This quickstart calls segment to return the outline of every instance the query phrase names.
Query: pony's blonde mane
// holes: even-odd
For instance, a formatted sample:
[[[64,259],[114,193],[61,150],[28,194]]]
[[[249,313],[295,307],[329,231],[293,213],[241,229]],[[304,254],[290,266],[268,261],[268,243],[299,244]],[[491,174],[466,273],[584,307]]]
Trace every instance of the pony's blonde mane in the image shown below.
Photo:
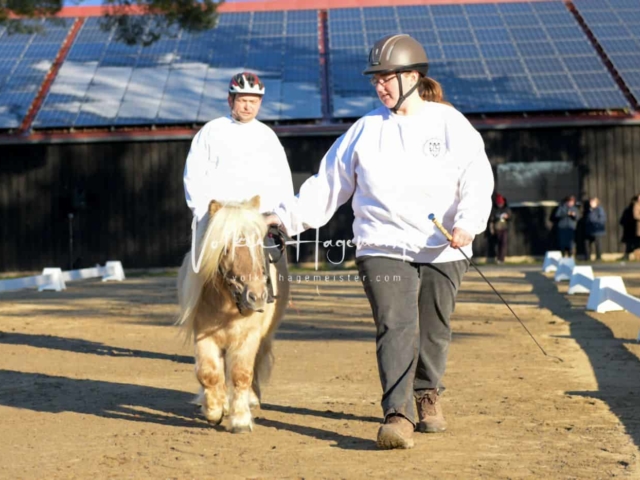
[[[246,203],[227,203],[210,218],[208,213],[203,219],[198,229],[198,258],[202,257],[200,270],[198,275],[204,279],[211,279],[215,277],[224,255],[230,255],[232,260],[235,256],[235,247],[248,245],[252,261],[252,270],[256,267],[257,262],[263,263],[262,242],[266,233],[267,227],[261,214]]]
[[[202,291],[206,283],[215,281],[221,262],[225,255],[230,255],[234,259],[236,247],[247,245],[251,256],[253,270],[264,265],[264,256],[262,246],[262,241],[268,228],[262,216],[255,207],[248,202],[241,203],[226,203],[211,216],[208,212],[198,224],[196,235],[196,251],[191,251],[189,256],[196,257],[190,259],[187,273],[180,287],[182,298],[181,302],[182,310],[176,324],[187,324],[188,329],[193,320]],[[197,274],[193,268],[194,264],[199,267]]]

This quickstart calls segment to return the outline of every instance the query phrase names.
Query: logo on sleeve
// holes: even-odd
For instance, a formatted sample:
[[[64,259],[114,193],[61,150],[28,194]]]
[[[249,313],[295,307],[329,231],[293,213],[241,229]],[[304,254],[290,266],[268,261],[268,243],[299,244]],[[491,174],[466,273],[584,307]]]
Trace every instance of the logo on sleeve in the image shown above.
[[[424,154],[429,157],[434,158],[439,158],[443,156],[445,151],[445,147],[444,147],[442,139],[435,137],[428,139],[424,145],[423,150]]]

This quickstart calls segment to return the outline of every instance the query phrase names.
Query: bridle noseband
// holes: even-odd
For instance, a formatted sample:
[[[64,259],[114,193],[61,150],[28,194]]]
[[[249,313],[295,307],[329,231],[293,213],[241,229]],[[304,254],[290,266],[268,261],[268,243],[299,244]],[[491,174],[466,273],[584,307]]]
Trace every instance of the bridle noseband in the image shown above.
[[[235,277],[229,276],[227,271],[223,270],[222,266],[219,266],[218,270],[218,274],[222,279],[224,284],[227,288],[233,299],[239,312],[242,313],[241,305],[243,292],[244,292],[246,288],[246,284],[240,280]],[[267,275],[263,266],[262,271],[263,276]],[[261,308],[258,312],[264,312]]]

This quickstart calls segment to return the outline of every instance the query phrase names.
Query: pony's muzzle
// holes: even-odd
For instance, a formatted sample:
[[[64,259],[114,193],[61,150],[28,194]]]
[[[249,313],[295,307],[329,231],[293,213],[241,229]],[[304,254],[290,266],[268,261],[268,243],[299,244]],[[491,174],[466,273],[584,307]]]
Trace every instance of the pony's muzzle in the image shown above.
[[[267,300],[267,291],[265,290],[260,294],[250,290],[246,285],[242,293],[242,301],[244,308],[255,311],[259,311],[264,308]]]

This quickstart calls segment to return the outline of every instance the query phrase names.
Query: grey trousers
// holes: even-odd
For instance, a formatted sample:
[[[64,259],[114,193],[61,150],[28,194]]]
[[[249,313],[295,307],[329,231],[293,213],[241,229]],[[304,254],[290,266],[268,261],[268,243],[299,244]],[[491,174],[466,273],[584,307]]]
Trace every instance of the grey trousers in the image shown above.
[[[357,265],[367,297],[370,303],[377,330],[376,344],[378,368],[383,391],[382,407],[385,418],[393,414],[401,414],[414,423],[414,393],[425,389],[442,388],[441,380],[444,374],[451,337],[450,316],[454,310],[456,296],[464,274],[470,265],[467,260],[442,263],[419,264],[383,257],[364,256],[357,259]]]

